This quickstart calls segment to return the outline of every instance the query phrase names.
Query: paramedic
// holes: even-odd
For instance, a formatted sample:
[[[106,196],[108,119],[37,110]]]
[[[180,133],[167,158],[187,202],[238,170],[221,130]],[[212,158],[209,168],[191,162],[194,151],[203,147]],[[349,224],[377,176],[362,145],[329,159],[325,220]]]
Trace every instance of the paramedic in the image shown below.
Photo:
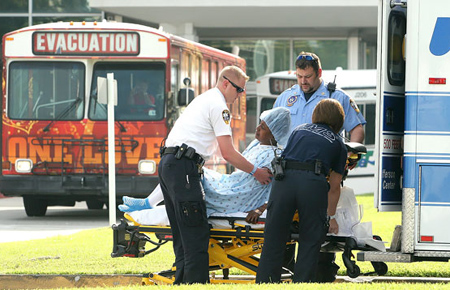
[[[235,149],[232,142],[230,125],[231,115],[226,104],[231,104],[244,93],[248,76],[239,68],[235,66],[228,66],[221,71],[215,88],[211,89],[195,98],[187,107],[178,119],[168,136],[165,145],[161,147],[161,160],[158,167],[160,183],[168,216],[172,228],[176,271],[174,284],[209,283],[209,259],[208,255],[209,229],[206,217],[206,208],[202,186],[200,182],[202,165],[214,152],[218,146],[224,159],[237,168],[253,176],[262,184],[269,184],[271,180],[271,174],[267,169],[259,168],[248,161]]]
[[[264,238],[264,244],[255,282],[280,282],[284,252],[286,243],[289,239],[289,230],[295,211],[298,210],[299,218],[299,247],[294,270],[293,282],[315,282],[316,269],[318,264],[320,248],[328,231],[338,233],[338,224],[334,221],[328,229],[327,214],[331,217],[335,214],[340,190],[340,182],[344,173],[347,156],[347,150],[338,133],[344,121],[344,114],[343,109],[339,102],[333,99],[324,99],[317,104],[312,116],[313,123],[300,125],[294,130],[282,155],[285,162],[283,179],[274,181],[269,199]],[[329,172],[329,180],[327,183],[327,176]]]
[[[296,74],[298,83],[285,91],[277,97],[273,107],[285,107],[289,109],[291,113],[291,132],[299,125],[307,123],[311,123],[311,119],[313,111],[317,103],[321,100],[330,97],[339,101],[344,109],[345,119],[343,127],[350,135],[350,141],[363,143],[364,137],[364,130],[362,126],[366,123],[355,102],[344,91],[337,89],[333,92],[328,91],[328,85],[321,79],[322,71],[320,59],[316,54],[307,52],[301,52],[296,61]]]

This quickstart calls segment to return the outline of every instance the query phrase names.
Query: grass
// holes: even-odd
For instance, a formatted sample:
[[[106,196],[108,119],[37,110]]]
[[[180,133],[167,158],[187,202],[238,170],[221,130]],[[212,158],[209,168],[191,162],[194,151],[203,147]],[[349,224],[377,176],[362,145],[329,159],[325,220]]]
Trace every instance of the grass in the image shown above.
[[[4,243],[0,244],[0,274],[138,274],[159,271],[169,269],[174,259],[171,242],[165,245],[157,251],[141,259],[123,258],[110,258],[113,242],[112,231],[109,227],[83,231],[69,236],[59,236],[38,240]],[[378,213],[373,207],[373,195],[364,195],[357,197],[359,203],[364,205],[364,216],[363,221],[372,221],[373,233],[382,237],[384,241],[390,242],[395,225],[400,224],[401,214],[397,212],[390,212]],[[448,263],[436,262],[419,262],[410,264],[400,263],[388,263],[389,270],[386,276],[433,277],[450,277],[450,268]],[[361,288],[357,285],[343,284],[333,284],[333,289],[384,289],[415,289],[414,285],[406,284],[408,288],[402,288],[404,284],[374,283],[377,288]],[[251,289],[279,289],[280,285],[240,285],[244,290]],[[362,273],[373,271],[372,265],[368,262],[356,262],[361,269]],[[219,289],[230,289],[230,285],[198,286],[188,289],[205,289],[212,287]],[[346,275],[346,270],[339,253],[337,263],[341,267],[337,275]],[[441,289],[448,286],[443,284],[427,284],[427,289]],[[310,285],[316,289],[330,289],[322,285]],[[232,269],[231,275],[245,274],[236,269]],[[294,285],[283,285],[283,289],[289,289]],[[309,285],[302,289],[312,289]],[[161,290],[165,287],[156,286]],[[424,285],[420,284],[422,290]],[[178,288],[184,289],[184,286]]]

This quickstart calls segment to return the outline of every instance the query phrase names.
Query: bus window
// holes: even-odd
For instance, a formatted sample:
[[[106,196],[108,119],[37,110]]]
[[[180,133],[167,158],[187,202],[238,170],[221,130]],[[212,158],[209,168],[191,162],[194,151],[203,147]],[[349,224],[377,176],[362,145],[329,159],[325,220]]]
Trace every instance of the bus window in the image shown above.
[[[110,63],[102,63],[95,64],[92,82],[92,89],[91,96],[95,96],[97,87],[97,77],[106,77],[108,73],[114,73],[114,77],[117,81],[118,97],[118,104],[115,108],[115,120],[161,120],[164,115],[164,95],[165,73],[165,64],[160,62],[144,63],[120,63],[116,62]],[[107,112],[106,105],[98,103],[95,97],[90,100],[89,114],[89,118],[93,120],[106,120]]]
[[[273,108],[274,103],[276,99],[272,98],[262,98],[261,101],[261,109],[260,113],[262,113],[262,112]],[[259,119],[259,116],[258,117]]]
[[[257,107],[257,98],[255,97],[249,97],[248,96],[246,105],[247,109],[247,113],[246,130],[247,133],[253,133],[255,130],[257,123],[256,125],[256,120],[260,118],[257,115],[257,111],[256,113]]]
[[[376,104],[366,104],[365,109],[365,115],[364,115],[367,122],[365,126],[365,142],[363,143],[371,145],[375,144],[375,116]]]
[[[8,109],[8,114],[11,119],[60,120],[79,120],[83,118],[84,98],[84,84],[85,68],[83,64],[78,62],[27,62],[13,62],[10,66]]]

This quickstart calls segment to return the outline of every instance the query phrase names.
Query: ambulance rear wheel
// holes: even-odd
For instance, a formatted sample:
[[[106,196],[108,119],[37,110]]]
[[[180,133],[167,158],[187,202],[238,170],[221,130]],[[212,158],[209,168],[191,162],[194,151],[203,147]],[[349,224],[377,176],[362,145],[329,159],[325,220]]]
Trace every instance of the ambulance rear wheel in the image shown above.
[[[45,216],[47,209],[48,205],[48,201],[47,200],[35,197],[28,196],[24,196],[23,199],[24,206],[27,216]]]

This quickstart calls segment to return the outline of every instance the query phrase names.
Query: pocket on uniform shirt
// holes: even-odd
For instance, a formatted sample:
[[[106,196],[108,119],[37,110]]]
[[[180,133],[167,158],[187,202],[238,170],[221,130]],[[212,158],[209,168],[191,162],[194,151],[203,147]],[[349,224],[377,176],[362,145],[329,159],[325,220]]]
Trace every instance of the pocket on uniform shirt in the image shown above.
[[[179,203],[181,217],[183,222],[185,226],[188,226],[193,227],[201,225],[202,223],[206,221],[206,207],[204,202],[202,201],[185,201]]]

